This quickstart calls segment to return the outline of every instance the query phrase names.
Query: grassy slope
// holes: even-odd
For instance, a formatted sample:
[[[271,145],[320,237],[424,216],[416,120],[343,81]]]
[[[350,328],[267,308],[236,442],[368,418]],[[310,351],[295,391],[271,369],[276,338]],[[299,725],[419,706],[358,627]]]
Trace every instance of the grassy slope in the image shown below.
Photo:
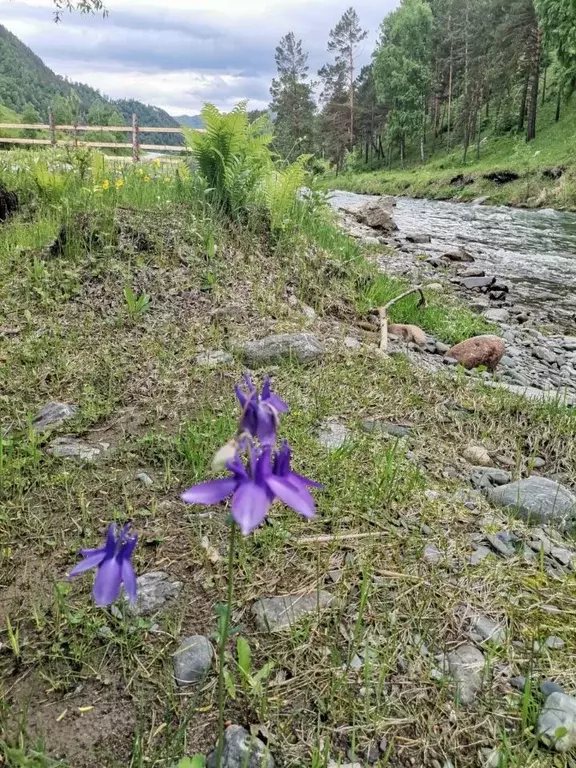
[[[182,754],[209,748],[216,736],[215,679],[189,693],[174,688],[171,656],[181,635],[215,632],[214,606],[225,598],[227,531],[222,510],[203,517],[177,500],[182,488],[207,476],[211,454],[231,433],[236,412],[232,388],[244,369],[239,359],[214,371],[194,365],[195,354],[278,331],[312,330],[325,341],[354,332],[354,320],[391,290],[382,277],[377,282],[356,248],[321,218],[301,222],[299,238],[278,249],[254,234],[229,229],[206,215],[177,180],[149,167],[142,175],[128,170],[120,192],[71,182],[46,188],[52,203],[32,220],[26,215],[0,230],[0,326],[18,328],[17,334],[0,336],[0,421],[4,436],[0,458],[1,541],[0,664],[4,695],[0,718],[0,752],[10,768],[46,768],[45,754],[62,757],[69,768],[169,767]],[[384,359],[375,352],[374,335],[367,333],[362,351],[350,353],[340,344],[318,365],[303,368],[286,362],[273,368],[274,387],[292,406],[282,427],[293,446],[297,469],[324,483],[317,519],[307,522],[278,507],[270,522],[238,545],[234,621],[252,646],[254,669],[274,663],[268,686],[244,690],[229,660],[237,691],[226,716],[245,725],[266,724],[279,766],[325,767],[328,759],[388,739],[379,766],[443,764],[446,758],[462,768],[476,766],[479,747],[502,746],[508,766],[569,766],[568,760],[537,749],[530,731],[539,700],[511,693],[505,674],[544,674],[573,690],[576,632],[563,616],[546,613],[540,607],[551,603],[570,614],[575,578],[555,583],[538,564],[489,558],[473,571],[467,566],[472,532],[524,527],[501,518],[481,498],[473,511],[463,506],[468,468],[460,457],[467,443],[483,441],[493,453],[507,457],[520,475],[534,454],[545,457],[549,473],[559,472],[576,482],[575,414],[551,406],[536,406],[468,382],[415,370],[401,357]],[[89,577],[67,585],[63,578],[81,546],[95,546],[108,520],[133,520],[142,540],[136,558],[138,572],[165,569],[185,583],[181,599],[157,620],[119,620],[89,603]],[[453,704],[448,681],[430,678],[434,652],[455,648],[466,636],[455,609],[464,602],[509,625],[511,642],[486,654],[495,672],[472,710]],[[60,432],[114,445],[114,454],[87,466],[49,457],[44,451],[48,438],[35,438],[26,425],[39,406],[52,399],[78,403],[81,413]],[[254,597],[314,588],[318,582],[338,596],[338,608],[276,637],[257,632],[250,614]],[[40,259],[41,248],[59,229],[66,208],[80,197],[96,240],[77,234],[60,258]],[[313,438],[318,423],[332,416],[349,425],[351,441],[330,454]],[[413,426],[407,445],[360,430],[360,420],[371,416]],[[122,295],[125,284],[151,296],[150,312],[131,322]],[[531,652],[532,639],[557,633],[568,643],[564,653]],[[287,301],[289,293],[314,306],[320,316],[313,324]],[[346,542],[298,543],[299,538],[329,534],[359,534]],[[363,671],[350,671],[345,664],[366,646],[373,650]],[[425,544],[435,543],[444,555],[436,567],[421,560]],[[445,336],[462,337],[472,326],[457,328],[444,317]],[[203,248],[208,232],[216,236],[217,256],[209,259]],[[149,489],[135,479],[143,469],[155,480]],[[10,648],[6,620],[19,635]],[[330,570],[342,571],[337,585],[324,575]],[[435,500],[423,493],[430,486],[442,492]],[[426,319],[438,333],[438,311]],[[411,320],[415,309],[399,308]]]
[[[452,153],[436,152],[425,165],[419,165],[417,157],[407,160],[413,166],[405,170],[379,171],[364,173],[352,173],[330,178],[326,186],[374,194],[396,194],[444,199],[470,200],[482,196],[489,196],[490,203],[535,207],[552,207],[563,209],[576,210],[576,102],[565,106],[561,121],[554,123],[554,106],[549,103],[541,110],[536,140],[528,146],[522,137],[486,137],[482,143],[481,158],[477,162],[475,148],[471,146],[467,165],[462,164],[462,148],[458,147]],[[517,181],[500,186],[481,177],[486,173],[503,169],[515,171],[522,177]],[[545,178],[541,171],[559,166],[568,169],[559,180]],[[463,188],[449,184],[452,178],[460,174],[473,178],[475,182]]]

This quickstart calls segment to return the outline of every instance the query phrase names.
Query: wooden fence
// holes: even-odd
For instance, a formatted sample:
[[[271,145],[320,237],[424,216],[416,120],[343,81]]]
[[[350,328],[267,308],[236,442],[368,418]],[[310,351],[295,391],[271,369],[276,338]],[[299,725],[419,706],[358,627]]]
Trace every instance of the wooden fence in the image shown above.
[[[49,112],[49,124],[0,123],[0,130],[48,130],[50,135],[49,139],[0,137],[0,144],[14,144],[56,146],[76,146],[113,149],[125,149],[132,148],[132,158],[134,162],[139,162],[141,151],[182,152],[186,149],[184,145],[170,145],[144,144],[140,143],[140,133],[184,134],[181,128],[167,127],[140,127],[137,116],[133,113],[132,126],[98,126],[76,125],[56,125],[51,111]],[[132,134],[132,142],[78,141],[77,132],[100,132],[127,132]],[[74,133],[72,140],[57,139],[56,131],[69,131]]]

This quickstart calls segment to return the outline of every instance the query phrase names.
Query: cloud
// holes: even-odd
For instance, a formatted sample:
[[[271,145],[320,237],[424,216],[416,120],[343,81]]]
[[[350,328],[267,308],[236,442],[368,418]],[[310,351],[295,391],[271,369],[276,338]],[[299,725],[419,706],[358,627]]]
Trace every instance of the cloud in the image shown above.
[[[66,14],[63,24],[55,27],[52,20],[50,0],[0,0],[1,21],[17,35],[55,71],[77,81],[86,82],[112,97],[136,98],[166,108],[173,113],[198,112],[204,100],[214,101],[220,108],[228,108],[240,99],[249,97],[253,107],[264,107],[268,101],[269,83],[275,72],[274,51],[279,39],[290,30],[303,39],[312,75],[331,56],[326,51],[327,35],[347,6],[346,0],[341,7],[327,0],[165,0],[162,4],[129,0],[107,0],[110,15],[106,19]],[[360,63],[368,63],[382,17],[397,4],[397,0],[384,0],[376,9],[372,0],[361,0],[356,5],[362,25],[372,33],[364,46]]]

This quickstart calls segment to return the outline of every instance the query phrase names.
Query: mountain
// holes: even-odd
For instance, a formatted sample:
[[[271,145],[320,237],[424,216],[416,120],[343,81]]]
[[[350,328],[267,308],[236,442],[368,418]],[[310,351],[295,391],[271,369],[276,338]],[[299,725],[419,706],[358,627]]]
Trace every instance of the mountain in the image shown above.
[[[204,128],[204,124],[201,115],[180,115],[173,118],[179,125],[184,125],[191,128],[196,129]]]
[[[73,82],[56,74],[29,48],[0,23],[0,104],[13,111],[21,113],[26,105],[32,105],[38,112],[42,120],[47,122],[49,109],[57,100],[67,96],[73,89],[79,100],[80,122],[85,121],[91,106],[96,102],[104,102],[122,115],[127,125],[131,123],[133,113],[137,114],[140,125],[159,127],[177,127],[181,124],[162,109],[129,99],[111,100],[95,89],[85,84]],[[184,141],[179,134],[144,134],[145,143],[164,144],[179,144]]]

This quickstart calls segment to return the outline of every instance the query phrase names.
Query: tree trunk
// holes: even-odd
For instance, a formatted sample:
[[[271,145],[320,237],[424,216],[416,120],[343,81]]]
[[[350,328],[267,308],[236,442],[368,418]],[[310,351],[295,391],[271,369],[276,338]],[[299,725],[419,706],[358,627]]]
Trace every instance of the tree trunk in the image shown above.
[[[453,78],[453,45],[452,30],[451,26],[452,24],[451,13],[449,16],[449,32],[451,41],[450,46],[449,73],[448,98],[447,121],[447,147],[450,152],[451,146],[451,114],[452,100]]]
[[[556,105],[555,122],[558,122],[560,120],[561,112],[561,102],[562,90],[560,86],[560,84],[558,84],[557,102]]]
[[[532,82],[530,92],[530,98],[528,106],[527,142],[529,142],[535,139],[536,135],[536,124],[538,104],[538,97],[540,77],[541,53],[541,32],[538,26],[535,30],[532,71]]]
[[[526,112],[526,107],[527,101],[528,91],[530,80],[530,72],[528,72],[523,87],[521,103],[518,122],[518,132],[523,131],[524,127],[524,123]]]
[[[543,76],[542,98],[541,102],[542,106],[544,106],[546,98],[547,80],[547,74],[548,68],[549,67],[545,66]]]
[[[354,144],[354,53],[352,45],[350,47],[349,65],[350,87],[350,132],[349,139],[350,149],[352,149]]]

